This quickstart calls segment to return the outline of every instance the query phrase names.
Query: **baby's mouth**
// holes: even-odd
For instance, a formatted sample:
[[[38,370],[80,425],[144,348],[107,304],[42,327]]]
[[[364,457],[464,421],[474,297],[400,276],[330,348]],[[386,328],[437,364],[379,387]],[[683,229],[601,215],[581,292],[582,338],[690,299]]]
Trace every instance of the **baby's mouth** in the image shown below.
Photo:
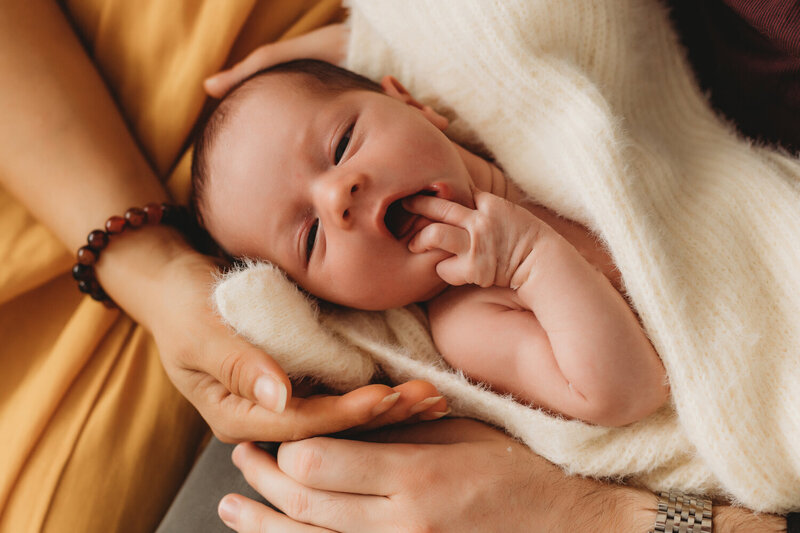
[[[409,198],[420,195],[427,196],[436,196],[436,191],[432,190],[423,190],[416,193],[392,202],[387,209],[384,219],[385,224],[390,233],[398,240],[402,240],[410,234],[415,226],[415,222],[422,216],[406,211],[402,205],[402,201],[406,198]]]

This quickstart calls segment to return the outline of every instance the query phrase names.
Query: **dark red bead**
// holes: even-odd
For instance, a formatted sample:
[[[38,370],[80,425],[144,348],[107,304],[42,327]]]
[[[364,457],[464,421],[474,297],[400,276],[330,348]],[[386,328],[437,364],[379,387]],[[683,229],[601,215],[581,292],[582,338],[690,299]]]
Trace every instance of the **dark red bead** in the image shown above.
[[[88,234],[87,240],[89,248],[95,251],[101,251],[107,246],[108,242],[108,235],[104,231],[100,230],[95,230]]]
[[[146,219],[146,214],[142,209],[138,208],[130,208],[125,214],[125,219],[131,227],[136,228],[141,227],[145,223]]]
[[[98,285],[91,288],[90,297],[97,301],[103,301],[109,298],[108,297],[104,290]]]
[[[78,281],[87,281],[93,278],[93,268],[90,266],[78,263],[76,263],[72,269],[72,274],[74,279]]]
[[[145,205],[143,209],[146,215],[147,223],[151,225],[156,225],[160,223],[162,218],[163,210],[162,205],[154,203],[150,203]]]
[[[92,249],[87,246],[83,246],[78,250],[77,255],[77,260],[79,264],[91,266],[96,262],[97,258],[97,254]]]
[[[101,302],[104,300],[108,297],[103,289],[98,289],[89,293],[89,296],[91,296],[93,300],[98,300],[96,301]]]
[[[105,225],[106,231],[110,234],[118,234],[122,232],[125,228],[127,224],[126,220],[122,217],[118,216],[112,216],[106,221]]]
[[[170,204],[164,203],[161,205],[162,209],[162,222],[169,225],[173,224],[174,220],[175,207]]]
[[[82,280],[78,282],[78,287],[81,292],[86,294],[90,294],[91,292],[96,291],[99,287],[99,283],[93,278],[86,280]]]

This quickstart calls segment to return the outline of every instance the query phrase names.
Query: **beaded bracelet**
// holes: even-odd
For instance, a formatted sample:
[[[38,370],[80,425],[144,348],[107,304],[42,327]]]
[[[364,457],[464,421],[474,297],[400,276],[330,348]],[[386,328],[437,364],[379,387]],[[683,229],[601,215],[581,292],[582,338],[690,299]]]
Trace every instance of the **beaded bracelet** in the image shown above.
[[[100,285],[96,278],[94,266],[100,258],[100,254],[109,244],[110,236],[120,234],[127,229],[137,229],[145,225],[155,226],[160,224],[179,225],[179,207],[169,204],[150,203],[141,208],[134,207],[127,210],[123,216],[112,216],[105,222],[105,230],[95,229],[88,234],[86,245],[79,248],[76,255],[77,261],[72,269],[73,278],[78,282],[78,289],[83,293],[90,295],[93,299],[102,303],[107,307],[112,308],[117,307]]]

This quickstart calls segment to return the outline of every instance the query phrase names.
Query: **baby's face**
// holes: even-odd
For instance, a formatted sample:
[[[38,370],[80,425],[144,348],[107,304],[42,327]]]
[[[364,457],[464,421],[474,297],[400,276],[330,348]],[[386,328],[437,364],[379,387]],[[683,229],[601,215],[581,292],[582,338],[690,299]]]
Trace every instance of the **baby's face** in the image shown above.
[[[294,281],[323,300],[361,309],[385,309],[432,298],[445,287],[434,266],[448,255],[438,249],[414,255],[406,247],[412,236],[431,221],[406,213],[398,200],[422,192],[472,206],[471,178],[457,147],[418,109],[387,95],[368,91],[351,91],[327,94],[304,86],[295,74],[265,77],[240,102],[215,142],[209,161],[212,178],[206,191],[204,216],[211,235],[233,255],[267,259],[285,270]]]

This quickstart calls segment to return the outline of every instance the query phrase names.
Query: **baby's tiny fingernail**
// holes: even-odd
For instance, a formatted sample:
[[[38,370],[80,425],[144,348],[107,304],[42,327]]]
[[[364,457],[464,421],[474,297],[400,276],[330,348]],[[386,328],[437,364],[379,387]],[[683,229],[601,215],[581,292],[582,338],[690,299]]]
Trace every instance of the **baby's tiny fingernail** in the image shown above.
[[[384,398],[377,404],[373,408],[371,412],[372,416],[375,417],[386,412],[387,411],[396,404],[401,395],[400,391],[389,395]]]
[[[269,376],[262,376],[257,379],[254,389],[254,394],[259,405],[276,413],[282,413],[286,406],[288,393],[284,384]]]
[[[444,396],[436,396],[427,398],[419,402],[410,408],[409,412],[409,416],[419,413],[425,410],[440,401]]]
[[[240,507],[239,503],[234,497],[226,496],[221,501],[218,508],[218,513],[223,522],[230,528],[235,528],[237,524],[238,520]]]
[[[420,414],[420,420],[427,421],[435,420],[443,417],[451,413],[451,409],[448,408],[446,411],[441,411],[427,412]]]

